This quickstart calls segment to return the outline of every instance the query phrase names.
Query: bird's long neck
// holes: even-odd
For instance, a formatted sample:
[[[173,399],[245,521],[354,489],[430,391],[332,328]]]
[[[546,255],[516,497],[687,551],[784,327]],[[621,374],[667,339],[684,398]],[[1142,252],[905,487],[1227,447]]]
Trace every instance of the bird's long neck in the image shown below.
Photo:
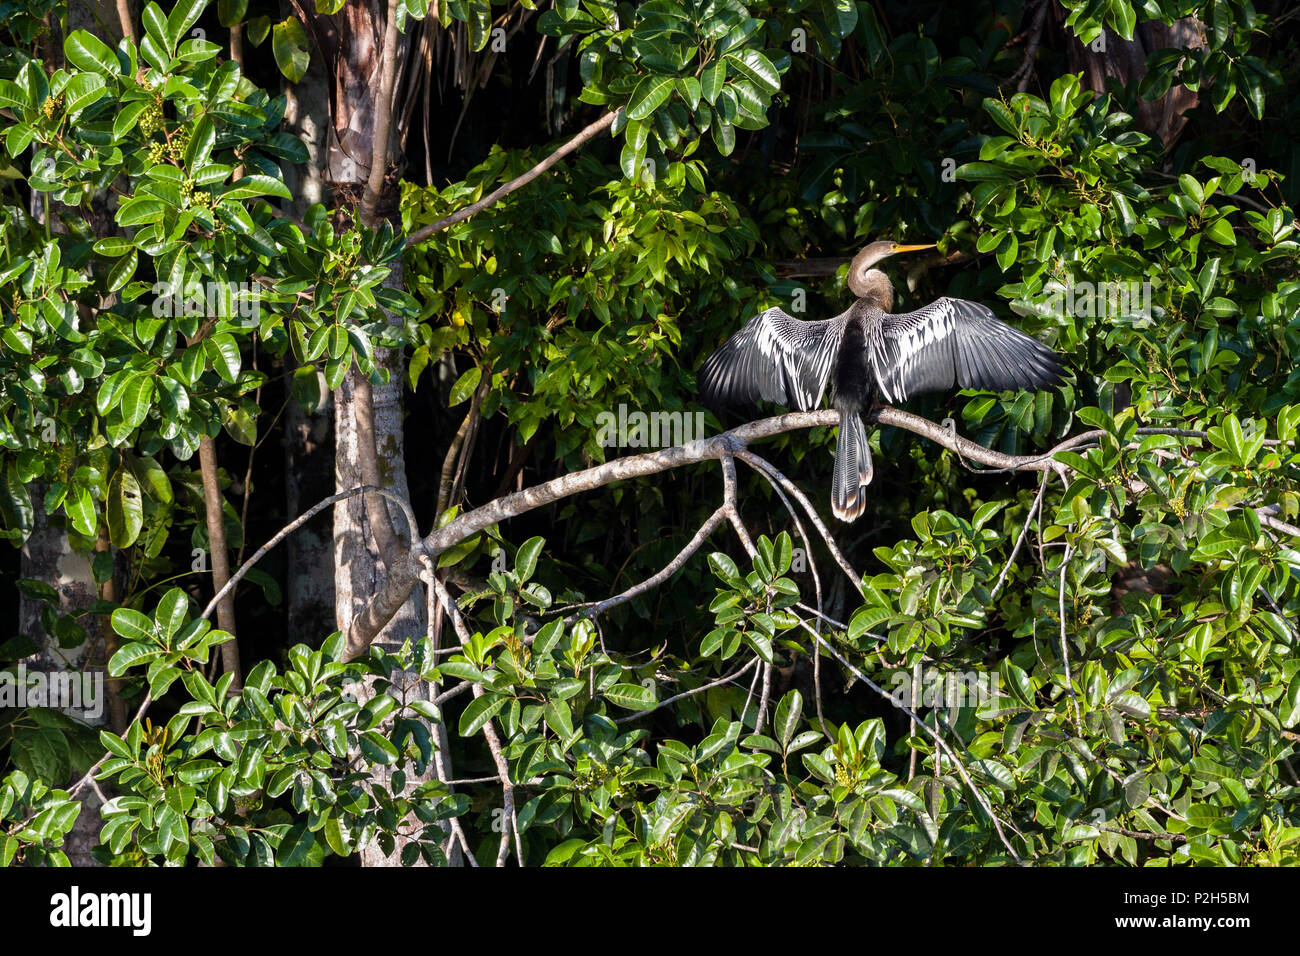
[[[887,275],[877,269],[870,269],[865,272],[858,281],[854,283],[851,290],[863,301],[885,312],[891,312],[894,299],[892,284]]]

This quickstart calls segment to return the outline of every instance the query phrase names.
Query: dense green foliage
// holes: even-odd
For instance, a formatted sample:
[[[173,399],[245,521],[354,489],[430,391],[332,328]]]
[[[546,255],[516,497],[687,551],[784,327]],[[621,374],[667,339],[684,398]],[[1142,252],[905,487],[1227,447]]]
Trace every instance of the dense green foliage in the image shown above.
[[[1300,423],[1300,250],[1294,213],[1300,148],[1288,139],[1300,76],[1295,20],[1247,2],[1063,2],[1028,93],[1014,93],[1022,5],[1000,2],[977,16],[932,4],[557,1],[524,32],[571,43],[573,101],[621,111],[607,136],[481,213],[409,248],[400,237],[488,194],[554,149],[537,130],[528,149],[487,148],[454,183],[402,183],[399,222],[371,231],[317,206],[296,224],[269,203],[290,197],[282,169],[306,159],[301,143],[280,129],[285,108],[205,39],[188,38],[206,3],[187,0],[168,14],[148,4],[140,49],[73,32],[47,60],[23,52],[46,6],[12,19],[0,62],[6,192],[0,260],[0,530],[17,545],[33,532],[37,502],[86,554],[103,530],[131,567],[127,592],[84,613],[109,616],[120,646],[107,668],[154,709],[121,737],[104,731],[102,858],[117,865],[223,860],[231,865],[309,865],[405,834],[402,862],[446,863],[448,820],[457,820],[479,862],[495,860],[502,837],[522,864],[1300,864],[1300,704],[1297,428]],[[208,544],[194,454],[202,434],[248,445],[277,426],[278,408],[257,397],[279,372],[304,408],[320,404],[316,367],[335,388],[353,361],[379,383],[375,345],[406,348],[408,398],[437,410],[420,435],[442,457],[466,413],[536,482],[634,451],[601,446],[597,418],[617,407],[695,412],[694,367],[748,316],[773,303],[823,318],[846,296],[841,275],[811,286],[778,277],[774,261],[843,254],[880,236],[930,242],[964,257],[897,284],[907,309],[945,293],[980,300],[1059,351],[1072,377],[1052,393],[941,395],[913,409],[1005,453],[1027,454],[1093,428],[1093,440],[1056,454],[1062,473],[988,473],[900,429],[873,430],[879,472],[868,516],[832,530],[861,579],[850,584],[760,473],[741,471],[741,514],[757,539],[751,559],[724,525],[672,580],[591,621],[579,609],[662,569],[722,500],[715,466],[611,486],[467,539],[436,558],[482,585],[462,589],[467,638],[450,654],[423,635],[346,664],[338,633],[251,662],[240,691],[204,667],[224,635],[194,612],[207,581],[187,561]],[[78,807],[65,790],[99,755],[93,736],[55,712],[32,707],[0,724],[9,765],[0,781],[0,863],[55,864]],[[1142,78],[1097,96],[1065,69],[1063,44],[1188,15],[1203,20],[1208,46],[1185,58],[1155,51]],[[832,434],[795,431],[758,448],[824,509]],[[215,21],[272,40],[278,70],[297,82],[314,52],[300,25],[222,2]],[[1136,126],[1137,104],[1178,82],[1203,95],[1173,148]],[[419,782],[434,760],[441,721],[458,779],[495,774],[484,735],[499,734],[512,785],[513,821],[499,783]],[[438,18],[484,50],[502,3],[441,3]],[[501,476],[487,449],[467,471],[466,492],[434,524],[491,499]],[[27,580],[24,594],[49,601],[43,627],[67,647],[86,639],[81,619],[57,615],[49,586]],[[201,282],[235,290],[229,303],[159,311],[165,292]],[[96,233],[87,215],[112,192],[111,227]],[[263,574],[241,603],[273,599],[277,582]],[[228,499],[227,540],[237,548],[248,532]],[[774,682],[763,725],[757,727],[764,667]],[[32,651],[22,637],[0,646],[5,663]],[[410,692],[416,676],[444,695],[437,704]],[[383,286],[401,258],[406,292]],[[378,679],[372,700],[353,696],[365,677]],[[32,192],[49,202],[44,220],[29,212]],[[427,10],[406,0],[406,29]]]

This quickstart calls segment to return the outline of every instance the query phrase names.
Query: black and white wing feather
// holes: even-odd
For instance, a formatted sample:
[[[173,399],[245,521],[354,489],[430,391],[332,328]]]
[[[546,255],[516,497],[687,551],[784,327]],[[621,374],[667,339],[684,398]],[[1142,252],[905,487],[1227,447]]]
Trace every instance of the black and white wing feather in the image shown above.
[[[798,320],[778,308],[772,308],[754,317],[705,361],[698,374],[699,390],[706,404],[716,407],[765,399],[789,408],[805,411],[820,405],[836,356],[848,313],[825,321],[809,322]]]
[[[996,319],[990,309],[971,301],[944,297],[915,312],[883,315],[883,334],[868,351],[881,394],[886,402],[900,402],[915,395],[958,387],[996,390],[1043,389],[1059,383],[1063,372],[1053,352],[1034,339]]]

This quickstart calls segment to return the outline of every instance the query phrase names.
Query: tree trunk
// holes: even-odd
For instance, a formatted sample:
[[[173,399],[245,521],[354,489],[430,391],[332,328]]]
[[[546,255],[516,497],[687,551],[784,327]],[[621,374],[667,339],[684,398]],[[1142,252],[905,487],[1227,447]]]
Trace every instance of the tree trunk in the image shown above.
[[[108,622],[105,616],[84,616],[79,619],[86,631],[86,640],[78,646],[65,648],[42,626],[41,611],[46,603],[21,596],[19,610],[19,633],[33,641],[39,650],[21,661],[27,675],[42,675],[50,687],[50,677],[78,678],[85,674],[91,683],[82,683],[83,688],[94,691],[93,696],[80,695],[81,699],[48,699],[49,707],[92,728],[109,728],[114,709],[118,712],[117,730],[125,722],[120,699],[111,694],[106,674]],[[59,594],[54,609],[62,616],[87,609],[99,596],[88,557],[74,552],[60,522],[44,514],[44,485],[31,487],[35,527],[21,550],[21,576],[48,583]],[[99,809],[101,801],[92,788],[86,788],[81,795],[82,809],[64,847],[73,866],[98,866],[89,851],[97,843],[100,826]],[[66,786],[84,770],[69,769],[68,779],[47,779],[51,786]]]
[[[87,635],[83,644],[65,649],[42,625],[41,610],[44,603],[21,595],[19,609],[19,632],[35,642],[39,650],[22,661],[28,674],[88,675],[96,692],[94,698],[83,697],[77,707],[67,700],[49,700],[50,707],[92,728],[125,729],[125,707],[116,692],[118,681],[107,681],[106,664],[115,642],[106,616],[83,616],[79,620]],[[43,484],[31,487],[35,525],[21,552],[21,576],[48,583],[58,594],[57,612],[66,615],[86,609],[100,597],[88,557],[74,552],[61,520],[45,515]],[[62,848],[73,866],[99,866],[89,851],[99,842],[101,800],[94,787],[81,790],[82,809]],[[114,45],[123,34],[115,0],[93,0],[68,7],[67,32],[84,29]],[[103,197],[96,197],[91,210],[79,209],[76,214],[90,219],[96,237],[114,234],[117,227]],[[34,193],[32,214],[41,221],[50,213],[43,193]],[[57,22],[50,38],[51,50],[63,50]],[[49,223],[53,232],[64,231],[56,218]],[[66,786],[70,780],[46,780],[51,786]],[[104,597],[114,599],[111,581]],[[110,544],[106,553],[115,556]]]
[[[1142,22],[1135,28],[1133,41],[1126,41],[1109,28],[1105,29],[1101,44],[1086,45],[1065,29],[1069,67],[1072,72],[1082,72],[1083,85],[1099,94],[1106,92],[1108,78],[1125,85],[1145,75],[1147,56],[1161,49],[1192,49],[1206,47],[1204,24],[1194,17],[1186,17],[1167,26],[1159,21]],[[1171,149],[1187,122],[1184,114],[1198,104],[1198,94],[1182,85],[1173,85],[1158,99],[1140,101],[1134,121],[1137,128],[1161,140],[1167,152]]]
[[[331,79],[331,115],[325,168],[340,229],[350,225],[351,213],[360,208],[374,164],[377,131],[386,141],[392,137],[387,115],[392,102],[382,103],[382,90],[395,88],[393,80],[409,50],[409,38],[398,35],[391,62],[384,63],[384,42],[389,3],[352,0],[333,16],[323,16],[304,6],[299,6],[324,58]],[[379,482],[385,489],[410,500],[405,470],[402,400],[405,360],[401,350],[376,349],[375,365],[388,371],[389,383],[372,387],[372,414],[359,422],[356,401],[360,373],[354,367],[334,396],[336,490],[345,490],[363,484],[361,440],[372,433],[380,469]],[[400,510],[375,497],[349,499],[334,509],[334,580],[336,625],[345,631],[352,617],[369,603],[383,582],[385,565],[378,542],[386,541],[389,526],[407,546],[412,538]],[[379,644],[397,647],[408,638],[420,639],[425,631],[424,601],[415,593],[379,636]],[[397,215],[397,190],[388,170],[389,143],[385,141],[378,152],[385,168],[370,224]],[[399,838],[392,855],[385,855],[376,843],[360,853],[363,866],[397,866],[404,844]],[[375,782],[391,786],[391,775],[385,768],[374,767]],[[432,767],[422,779],[408,773],[408,788],[433,777]],[[387,281],[399,288],[404,279],[399,266]],[[428,687],[417,680],[412,691],[428,699]]]

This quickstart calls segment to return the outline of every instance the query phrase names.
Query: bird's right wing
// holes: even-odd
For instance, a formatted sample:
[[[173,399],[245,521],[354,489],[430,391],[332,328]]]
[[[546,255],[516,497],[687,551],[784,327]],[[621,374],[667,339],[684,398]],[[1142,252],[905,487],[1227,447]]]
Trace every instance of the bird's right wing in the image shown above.
[[[706,404],[715,407],[764,399],[787,407],[805,411],[816,408],[820,403],[834,363],[848,313],[829,320],[811,322],[799,321],[778,308],[772,308],[754,317],[705,361],[697,376],[700,392]]]

